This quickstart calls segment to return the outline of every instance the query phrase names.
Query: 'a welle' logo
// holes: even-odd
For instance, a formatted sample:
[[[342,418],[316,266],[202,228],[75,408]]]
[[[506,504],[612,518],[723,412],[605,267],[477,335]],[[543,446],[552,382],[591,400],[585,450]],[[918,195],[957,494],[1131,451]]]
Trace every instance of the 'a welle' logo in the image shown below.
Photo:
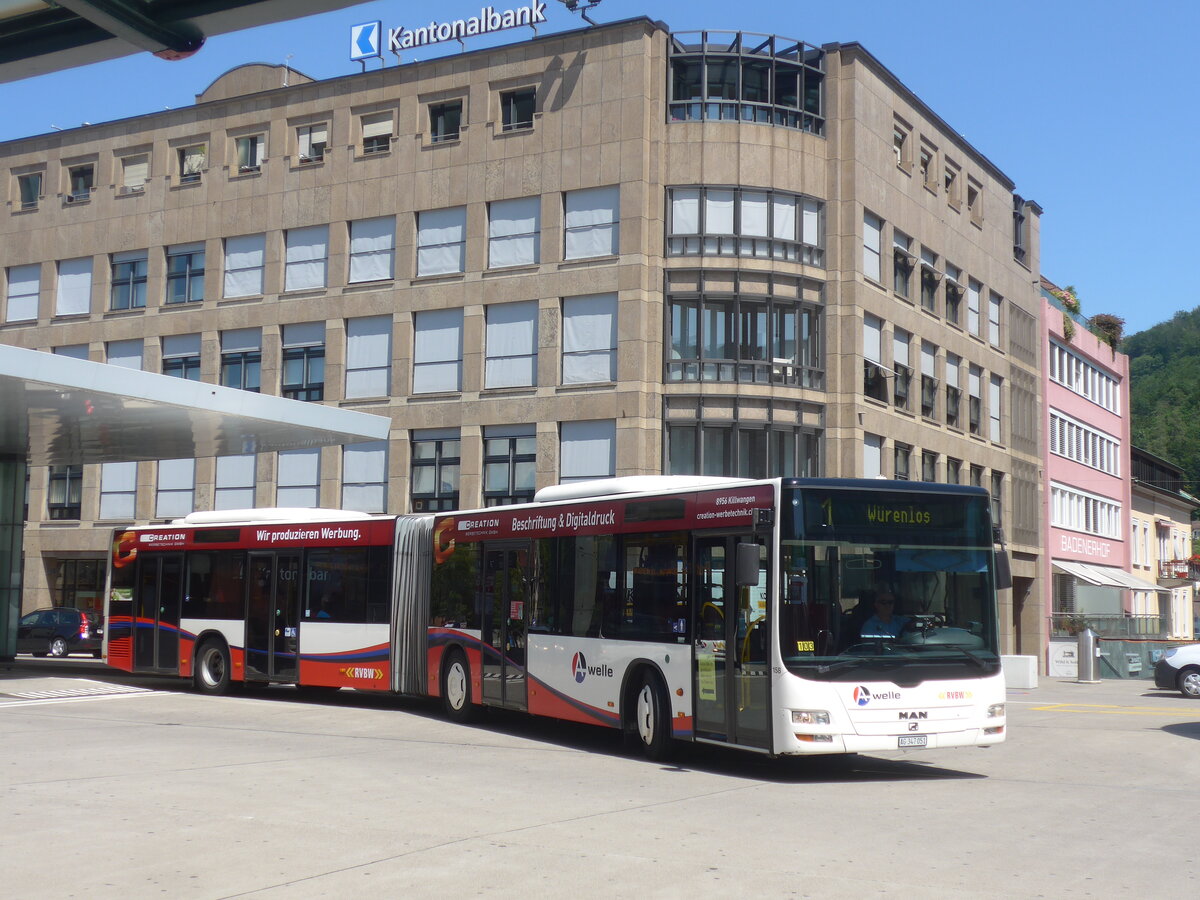
[[[585,655],[577,651],[572,658],[572,667],[574,678],[577,683],[583,683],[587,676],[606,678],[612,678],[614,674],[613,670],[610,666],[603,664],[596,666],[587,666]]]

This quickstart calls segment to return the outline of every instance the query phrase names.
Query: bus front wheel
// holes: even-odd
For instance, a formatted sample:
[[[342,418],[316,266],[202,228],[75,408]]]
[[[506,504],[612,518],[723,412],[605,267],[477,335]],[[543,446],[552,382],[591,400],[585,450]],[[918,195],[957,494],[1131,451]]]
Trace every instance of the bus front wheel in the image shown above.
[[[196,689],[203,693],[215,695],[221,695],[228,692],[231,681],[231,669],[229,653],[223,642],[216,640],[209,640],[202,644],[195,656],[194,682]]]
[[[647,671],[635,696],[633,715],[633,730],[636,735],[643,753],[650,759],[657,761],[668,759],[673,749],[671,733],[670,708],[668,698],[659,678]]]
[[[474,715],[471,693],[470,670],[466,659],[461,651],[456,650],[451,652],[443,668],[441,690],[443,703],[446,714],[453,722],[464,723],[470,721]]]

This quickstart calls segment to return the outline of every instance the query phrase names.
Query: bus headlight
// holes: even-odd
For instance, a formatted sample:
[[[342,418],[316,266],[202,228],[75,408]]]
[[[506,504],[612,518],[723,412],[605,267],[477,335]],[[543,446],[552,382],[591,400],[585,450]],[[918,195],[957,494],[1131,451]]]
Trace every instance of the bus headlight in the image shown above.
[[[830,717],[828,711],[822,710],[792,710],[791,716],[794,725],[830,725]]]
[[[1001,703],[999,704],[991,704],[987,709],[987,718],[997,718],[1006,716],[1005,708],[1005,704]]]

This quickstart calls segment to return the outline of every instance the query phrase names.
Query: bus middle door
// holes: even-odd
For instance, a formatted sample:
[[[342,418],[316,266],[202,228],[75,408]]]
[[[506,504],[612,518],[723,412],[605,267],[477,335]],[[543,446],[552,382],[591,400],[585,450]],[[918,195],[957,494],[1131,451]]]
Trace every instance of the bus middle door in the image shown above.
[[[530,581],[528,576],[529,542],[507,544],[486,544],[484,550],[483,582],[484,598],[482,633],[482,700],[487,704],[522,710],[527,709],[526,650],[526,634],[525,619]]]
[[[302,599],[300,554],[295,552],[252,552],[249,556],[249,570],[245,622],[245,674],[248,681],[271,681],[296,682],[298,673],[298,645],[300,606]]]

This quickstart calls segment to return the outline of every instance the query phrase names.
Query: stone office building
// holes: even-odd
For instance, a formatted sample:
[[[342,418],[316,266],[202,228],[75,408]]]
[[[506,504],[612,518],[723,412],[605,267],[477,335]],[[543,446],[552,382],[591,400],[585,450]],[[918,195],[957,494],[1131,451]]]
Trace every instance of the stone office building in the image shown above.
[[[402,513],[527,500],[536,488],[570,479],[652,473],[859,476],[973,483],[989,488],[1013,555],[1014,591],[1003,594],[1004,652],[1043,655],[1038,416],[1038,212],[1004,175],[859,44],[810,45],[789,38],[732,32],[671,33],[664,24],[637,19],[318,82],[271,65],[234,68],[200,93],[194,106],[0,144],[8,204],[0,218],[0,339],[10,343],[391,416],[394,428],[387,443],[221,458],[32,471],[29,489],[24,605],[95,602],[110,527],[214,508],[317,505]]]

